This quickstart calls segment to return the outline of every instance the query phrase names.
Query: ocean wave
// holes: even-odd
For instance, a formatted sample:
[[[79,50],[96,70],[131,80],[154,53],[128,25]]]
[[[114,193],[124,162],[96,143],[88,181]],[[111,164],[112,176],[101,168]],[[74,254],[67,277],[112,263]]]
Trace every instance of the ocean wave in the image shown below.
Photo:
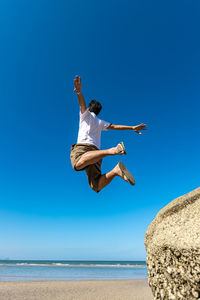
[[[52,263],[52,265],[57,266],[70,266],[70,264],[60,263]]]

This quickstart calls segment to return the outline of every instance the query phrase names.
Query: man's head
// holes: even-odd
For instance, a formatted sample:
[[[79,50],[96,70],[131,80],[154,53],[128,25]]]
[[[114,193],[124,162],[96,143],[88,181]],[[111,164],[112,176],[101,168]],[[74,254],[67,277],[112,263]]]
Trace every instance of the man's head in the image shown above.
[[[97,116],[99,114],[102,108],[102,106],[99,102],[94,99],[95,100],[93,100],[89,103],[88,108],[90,112],[94,112]]]

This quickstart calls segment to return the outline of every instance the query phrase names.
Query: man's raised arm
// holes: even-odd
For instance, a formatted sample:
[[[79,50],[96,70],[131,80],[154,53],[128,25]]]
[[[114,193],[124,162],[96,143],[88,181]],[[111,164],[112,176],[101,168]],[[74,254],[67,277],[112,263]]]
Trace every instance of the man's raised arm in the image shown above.
[[[80,78],[77,74],[74,80],[74,92],[77,94],[80,107],[81,114],[82,113],[84,113],[85,112],[87,108],[86,109],[86,104],[82,93],[81,90],[81,76]]]
[[[134,126],[118,125],[110,124],[107,128],[107,129],[118,130],[132,130],[139,134],[141,134],[141,132],[139,131],[148,129],[145,127],[147,127],[146,124],[142,123],[141,124]]]

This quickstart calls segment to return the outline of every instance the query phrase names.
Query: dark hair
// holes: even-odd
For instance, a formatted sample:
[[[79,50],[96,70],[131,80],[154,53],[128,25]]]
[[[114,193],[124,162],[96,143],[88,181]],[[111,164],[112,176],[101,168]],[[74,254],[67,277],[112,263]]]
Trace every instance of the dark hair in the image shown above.
[[[97,116],[99,114],[102,108],[102,106],[99,102],[94,99],[95,100],[93,100],[89,103],[88,108],[90,112],[94,112]]]

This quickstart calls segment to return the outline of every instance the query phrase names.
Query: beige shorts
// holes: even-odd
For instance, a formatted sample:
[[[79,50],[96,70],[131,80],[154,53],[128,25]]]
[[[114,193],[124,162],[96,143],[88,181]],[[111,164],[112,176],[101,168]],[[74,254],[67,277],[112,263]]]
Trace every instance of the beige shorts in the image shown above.
[[[88,177],[88,181],[90,186],[94,191],[98,193],[98,182],[101,175],[101,169],[102,159],[97,162],[97,163],[87,166],[84,168],[80,170],[76,170],[75,166],[76,164],[80,159],[83,154],[89,151],[98,150],[99,150],[97,147],[91,144],[73,144],[71,147],[71,152],[70,156],[71,162],[73,169],[77,171],[81,171],[85,170]]]

